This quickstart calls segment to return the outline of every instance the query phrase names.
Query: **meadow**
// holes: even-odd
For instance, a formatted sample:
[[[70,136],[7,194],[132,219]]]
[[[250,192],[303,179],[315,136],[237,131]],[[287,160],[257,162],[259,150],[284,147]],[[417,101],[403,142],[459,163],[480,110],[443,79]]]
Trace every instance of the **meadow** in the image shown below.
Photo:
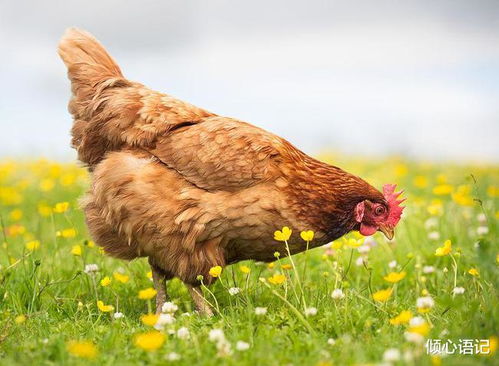
[[[276,228],[276,238],[284,246],[272,264],[242,262],[223,269],[213,268],[212,275],[220,278],[213,286],[204,289],[205,298],[215,307],[215,316],[207,317],[196,314],[186,289],[177,279],[168,283],[170,300],[161,316],[150,314],[154,301],[150,270],[145,259],[126,262],[107,257],[89,238],[78,201],[89,185],[87,172],[75,164],[49,161],[0,161],[0,365],[164,365],[365,365],[370,364],[415,365],[452,365],[497,364],[497,343],[499,314],[497,286],[499,255],[497,236],[499,213],[499,166],[438,164],[393,158],[381,160],[344,158],[340,156],[325,155],[320,157],[364,178],[377,187],[395,181],[405,192],[406,208],[393,241],[387,241],[380,233],[366,239],[353,233],[328,245],[288,258],[281,257],[286,251],[288,229]],[[427,352],[429,343],[439,345],[441,352]],[[303,232],[302,239],[313,242],[313,232]]]

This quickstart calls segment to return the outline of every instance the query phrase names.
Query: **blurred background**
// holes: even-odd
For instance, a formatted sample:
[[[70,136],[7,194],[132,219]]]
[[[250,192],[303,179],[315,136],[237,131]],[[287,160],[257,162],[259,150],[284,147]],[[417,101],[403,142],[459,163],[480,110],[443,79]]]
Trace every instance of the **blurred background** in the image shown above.
[[[70,90],[65,68],[55,52],[58,40],[67,27],[76,26],[92,32],[117,60],[127,77],[217,113],[247,121],[283,136],[308,153],[327,150],[357,155],[380,156],[396,154],[412,158],[442,161],[499,162],[499,0],[401,1],[291,1],[168,0],[158,1],[96,1],[14,1],[0,0],[0,124],[0,157],[44,157],[66,160],[74,159],[75,153],[69,148],[71,119],[67,111]]]

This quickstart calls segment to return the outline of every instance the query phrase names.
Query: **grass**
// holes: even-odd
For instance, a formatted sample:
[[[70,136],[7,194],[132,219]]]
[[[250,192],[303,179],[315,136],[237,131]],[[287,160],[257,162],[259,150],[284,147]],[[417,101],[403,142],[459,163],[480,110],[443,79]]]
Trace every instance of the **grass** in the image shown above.
[[[185,287],[177,280],[169,281],[168,293],[179,308],[175,314],[176,322],[162,329],[166,341],[155,351],[149,353],[135,343],[136,336],[154,329],[141,322],[140,316],[148,312],[151,300],[138,299],[138,291],[152,286],[146,259],[136,260],[129,263],[106,257],[89,239],[77,201],[89,184],[86,173],[74,165],[43,161],[23,162],[5,161],[0,164],[0,210],[2,230],[0,236],[0,365],[89,365],[183,364],[210,365],[341,365],[382,363],[385,350],[396,347],[401,355],[400,365],[446,365],[497,364],[497,354],[487,356],[454,354],[444,357],[426,355],[424,339],[450,339],[457,344],[459,339],[488,340],[497,345],[499,315],[497,285],[498,248],[497,241],[499,167],[495,166],[449,166],[390,159],[381,161],[335,159],[335,163],[377,185],[396,181],[406,192],[407,208],[393,242],[387,242],[379,233],[366,242],[353,234],[329,247],[319,248],[293,257],[295,269],[288,258],[279,259],[272,265],[247,262],[225,268],[218,282],[205,292],[206,299],[220,308],[213,318],[196,315]],[[416,327],[406,324],[394,325],[389,321],[403,310],[408,310],[423,323]],[[430,296],[435,304],[421,314],[417,307],[417,298]],[[435,256],[435,250],[448,239],[453,243],[449,255]],[[373,292],[392,288],[391,296],[384,302],[373,300]],[[406,276],[394,285],[383,278],[390,272],[405,272]],[[113,312],[101,312],[97,306],[97,299],[115,307]],[[190,339],[181,339],[175,333],[181,326],[189,329]],[[93,275],[83,272],[87,264],[97,264],[100,270]],[[116,272],[128,275],[129,281],[123,284],[112,276]],[[333,289],[343,289],[344,299],[332,299]],[[237,341],[249,343],[249,350],[237,350]],[[105,288],[99,283],[106,275],[113,280]],[[317,308],[317,314],[305,316],[306,308]],[[255,314],[256,307],[268,308],[265,315]],[[464,287],[464,294],[452,295],[455,287]],[[87,345],[68,346],[75,341],[89,341]],[[222,329],[225,336],[217,338],[213,329]],[[124,318],[114,320],[112,313],[123,312]],[[230,295],[228,289],[239,287],[241,293]],[[250,274],[241,272],[241,265],[249,266]],[[162,336],[154,333],[146,345]],[[433,266],[435,271],[429,274],[425,266]],[[473,268],[479,272],[475,276],[467,272]],[[172,352],[181,357],[174,362]]]

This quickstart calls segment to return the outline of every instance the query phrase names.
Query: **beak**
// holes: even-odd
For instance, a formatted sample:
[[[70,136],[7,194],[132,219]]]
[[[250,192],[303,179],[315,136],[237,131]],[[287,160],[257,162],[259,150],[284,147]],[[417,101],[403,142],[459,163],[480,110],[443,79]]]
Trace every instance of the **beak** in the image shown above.
[[[388,240],[392,240],[394,236],[394,229],[383,225],[384,226],[379,226],[379,231],[380,231],[385,235]]]

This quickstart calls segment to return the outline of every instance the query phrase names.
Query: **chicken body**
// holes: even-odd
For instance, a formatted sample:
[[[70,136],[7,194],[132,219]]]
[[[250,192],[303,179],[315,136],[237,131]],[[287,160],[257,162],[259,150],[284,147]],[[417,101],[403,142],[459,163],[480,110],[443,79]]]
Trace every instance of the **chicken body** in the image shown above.
[[[286,225],[295,228],[290,244],[292,253],[303,251],[307,245],[296,235],[302,230],[314,230],[316,235],[311,247],[321,245],[359,228],[359,221],[355,219],[355,206],[362,201],[386,203],[384,195],[360,178],[307,156],[285,140],[250,124],[217,115],[125,79],[117,65],[100,44],[87,32],[71,29],[66,32],[59,46],[59,53],[67,66],[73,94],[69,109],[74,118],[73,144],[81,161],[87,165],[91,174],[92,185],[82,204],[91,236],[109,255],[128,260],[148,256],[158,293],[158,311],[165,299],[164,280],[177,276],[188,285],[199,310],[209,312],[196,288],[200,274],[208,284],[212,279],[208,273],[211,267],[224,265],[247,259],[272,262],[276,250],[285,256],[284,244],[273,240],[273,231]]]

